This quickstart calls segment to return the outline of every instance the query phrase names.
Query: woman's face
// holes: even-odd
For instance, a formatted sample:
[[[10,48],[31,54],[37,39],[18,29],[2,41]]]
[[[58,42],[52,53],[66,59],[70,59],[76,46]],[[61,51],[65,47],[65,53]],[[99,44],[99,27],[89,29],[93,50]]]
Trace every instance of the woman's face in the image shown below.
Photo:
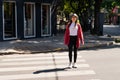
[[[76,16],[73,16],[71,20],[73,21],[71,22],[75,22],[77,20]]]

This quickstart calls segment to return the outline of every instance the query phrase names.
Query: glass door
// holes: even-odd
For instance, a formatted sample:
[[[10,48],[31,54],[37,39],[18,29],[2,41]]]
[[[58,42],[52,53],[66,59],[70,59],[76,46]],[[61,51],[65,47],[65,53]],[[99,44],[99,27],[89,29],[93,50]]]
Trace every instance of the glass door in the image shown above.
[[[4,34],[3,32],[4,38],[5,39],[9,39],[16,38],[16,34],[17,36],[16,31],[17,31],[16,26],[16,21],[17,23],[16,18],[16,3],[14,2],[4,2],[3,5],[3,30]]]
[[[42,12],[42,16],[41,21],[42,22],[41,29],[42,36],[47,36],[51,34],[51,30],[50,17],[50,5],[48,5],[42,4],[42,10],[41,8]]]
[[[27,37],[35,37],[35,7],[34,3],[24,3],[24,36]]]

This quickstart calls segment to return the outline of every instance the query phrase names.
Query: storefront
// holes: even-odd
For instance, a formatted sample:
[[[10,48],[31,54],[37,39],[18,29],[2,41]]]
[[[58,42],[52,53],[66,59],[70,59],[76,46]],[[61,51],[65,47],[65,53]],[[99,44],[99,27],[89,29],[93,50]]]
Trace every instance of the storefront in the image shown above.
[[[19,39],[36,38],[44,36],[51,36],[52,31],[51,22],[52,18],[51,20],[51,1],[49,0],[45,0],[47,1],[43,0],[42,1],[40,0],[0,0],[0,41],[5,40]]]

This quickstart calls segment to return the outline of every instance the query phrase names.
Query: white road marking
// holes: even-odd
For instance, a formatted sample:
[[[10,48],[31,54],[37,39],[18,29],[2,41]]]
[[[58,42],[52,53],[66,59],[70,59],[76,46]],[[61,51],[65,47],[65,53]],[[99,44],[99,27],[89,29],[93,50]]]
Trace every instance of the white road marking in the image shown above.
[[[47,57],[43,57],[39,56],[41,57],[37,57],[27,58],[17,58],[19,57],[14,58],[2,59],[2,61],[22,61],[35,60],[42,60],[49,59],[53,59],[54,57],[51,56]],[[68,59],[68,57],[66,56],[58,56],[54,58],[57,59]],[[78,56],[78,58],[81,58],[81,56]]]
[[[61,68],[66,68],[68,66],[64,65],[55,65],[57,66],[53,65],[48,65],[50,66],[36,66],[22,67],[18,67],[4,68],[0,68],[0,72],[14,71],[20,71],[33,70],[43,70],[48,69]],[[90,67],[89,66],[88,64],[81,64],[77,66],[80,68],[86,67]]]
[[[56,77],[65,76],[67,77],[72,76],[89,75],[94,75],[96,74],[93,69],[92,71],[90,68],[90,65],[85,63],[86,61],[84,58],[83,60],[81,55],[78,55],[77,65],[78,67],[77,69],[73,69],[67,70],[66,68],[68,65],[68,54],[65,52],[61,53],[57,53],[43,54],[33,54],[17,55],[11,55],[3,56],[3,57],[0,62],[0,74],[3,74],[0,77],[1,80],[6,80],[23,79],[28,79],[33,78],[31,79],[38,78],[47,78]],[[21,74],[23,73],[19,73],[19,71],[25,72],[23,71],[28,71],[28,72]],[[91,80],[101,80],[99,79],[88,79]],[[35,72],[39,71],[38,72],[37,74],[34,74],[34,70]],[[7,74],[7,73],[11,73],[12,74]],[[60,72],[59,70],[60,68]],[[15,74],[16,73],[18,74]]]
[[[6,79],[10,80],[17,79],[24,79],[37,78],[46,78],[47,76],[47,78],[59,76],[70,76],[83,75],[90,75],[97,74],[92,70],[83,70],[79,71],[68,71],[54,72],[47,73],[43,72],[45,73],[33,74],[24,74],[10,75],[4,75],[0,76],[0,79],[2,80],[6,80]]]

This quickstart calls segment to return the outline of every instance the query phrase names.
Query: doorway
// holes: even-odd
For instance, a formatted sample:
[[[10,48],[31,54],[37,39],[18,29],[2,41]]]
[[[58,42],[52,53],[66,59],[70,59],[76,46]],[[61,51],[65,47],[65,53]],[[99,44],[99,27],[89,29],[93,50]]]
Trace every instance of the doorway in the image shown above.
[[[42,8],[41,11],[42,9],[41,13],[42,11],[41,15],[42,14],[41,18],[42,16],[41,21],[41,25],[42,23],[41,28],[41,32],[42,36],[47,36],[51,35],[51,22],[50,18],[51,20],[50,14],[51,16],[50,9],[50,5],[48,4],[42,4]]]
[[[24,37],[26,38],[31,37],[35,37],[35,4],[33,3],[24,3]]]
[[[17,23],[17,21],[16,17],[17,19],[16,14],[16,3],[14,2],[4,2],[3,5],[3,36],[4,34],[3,38],[4,40],[9,39],[15,39],[17,36],[17,25],[16,27]]]

